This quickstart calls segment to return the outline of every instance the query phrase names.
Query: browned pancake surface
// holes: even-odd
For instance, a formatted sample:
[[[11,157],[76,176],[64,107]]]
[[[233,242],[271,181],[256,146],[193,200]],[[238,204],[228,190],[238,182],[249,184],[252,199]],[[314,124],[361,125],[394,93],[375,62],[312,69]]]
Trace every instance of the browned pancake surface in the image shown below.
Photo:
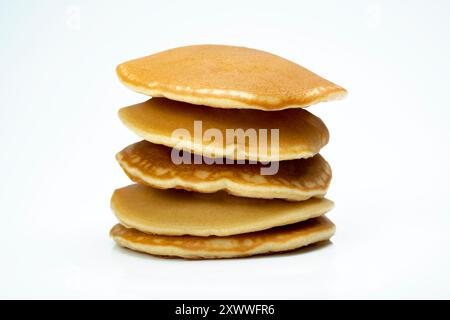
[[[297,64],[273,54],[259,50],[242,47],[218,45],[195,45],[172,49],[123,63],[117,67],[117,73],[121,81],[133,90],[155,97],[164,97],[174,100],[220,108],[237,108],[258,109],[268,111],[302,107],[323,101],[339,99],[346,95],[346,90]]]
[[[271,200],[237,197],[221,192],[207,194],[173,189],[164,190],[156,189],[146,186],[135,184],[117,190],[112,194],[111,206],[116,216],[123,225],[145,232],[166,235],[183,235],[208,236],[212,235],[223,236],[252,232],[270,228],[277,226],[290,224],[316,217],[322,215],[332,209],[333,202],[324,198],[311,198],[305,201],[293,202],[276,199]]]
[[[254,164],[236,164],[226,164],[226,159],[219,159],[223,164],[208,164],[203,161],[199,164],[194,164],[194,157],[189,153],[190,164],[174,164],[171,156],[173,149],[145,141],[141,141],[127,147],[116,155],[117,160],[128,176],[135,182],[163,189],[176,188],[208,193],[224,190],[234,195],[241,196],[266,199],[279,198],[295,201],[302,201],[314,196],[319,197],[325,195],[331,179],[331,169],[327,162],[319,155],[306,159],[284,161],[278,162],[278,172],[274,175],[261,175],[262,167],[269,167],[260,163]]]
[[[166,236],[144,233],[134,229],[127,228],[119,224],[116,225],[111,229],[110,234],[119,245],[138,251],[156,255],[169,256],[174,256],[186,258],[227,258],[247,256],[273,252],[280,252],[294,249],[320,241],[327,240],[331,238],[335,231],[335,226],[330,220],[323,216],[294,224],[251,233],[235,235],[224,237]]]
[[[124,108],[119,111],[119,117],[128,128],[147,141],[181,149],[214,158],[247,159],[262,161],[271,161],[307,158],[316,154],[328,143],[329,135],[328,129],[320,119],[304,109],[291,109],[272,113],[255,110],[233,110],[209,108],[202,108],[184,103],[160,98],[153,98],[145,102]],[[238,133],[240,128],[242,137],[253,132],[256,138],[256,143],[250,143],[250,139],[244,139],[240,140],[236,138],[227,140],[227,130]],[[220,133],[220,139],[210,141],[205,135],[208,130]],[[201,131],[196,140],[195,127],[195,121],[201,122]],[[272,143],[272,135],[278,134],[278,145]],[[267,142],[267,152],[260,148],[261,142]],[[174,134],[181,129],[186,132],[187,136]],[[266,132],[266,136],[260,132]]]

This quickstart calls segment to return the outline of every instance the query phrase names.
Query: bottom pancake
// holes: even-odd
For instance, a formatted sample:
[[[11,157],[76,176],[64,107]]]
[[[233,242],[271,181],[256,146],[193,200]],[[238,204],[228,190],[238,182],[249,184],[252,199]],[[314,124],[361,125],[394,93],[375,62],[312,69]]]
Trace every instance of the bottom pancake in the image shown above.
[[[135,229],[125,227],[120,224],[115,225],[110,232],[111,237],[121,246],[134,250],[154,255],[179,257],[190,259],[200,259],[233,258],[293,250],[317,242],[330,239],[335,234],[335,226],[328,218],[322,216],[298,223],[250,233],[222,237],[216,236],[203,237],[193,236],[168,236],[144,233]]]

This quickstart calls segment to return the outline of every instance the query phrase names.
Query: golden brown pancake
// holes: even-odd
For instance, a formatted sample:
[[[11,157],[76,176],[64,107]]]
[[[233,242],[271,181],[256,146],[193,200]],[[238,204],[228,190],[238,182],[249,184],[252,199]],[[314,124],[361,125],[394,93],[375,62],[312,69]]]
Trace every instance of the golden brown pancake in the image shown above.
[[[271,161],[307,158],[316,154],[328,143],[329,135],[328,130],[324,123],[317,117],[303,109],[291,109],[272,113],[255,110],[233,110],[210,108],[200,108],[184,103],[161,98],[153,98],[145,102],[124,108],[119,111],[119,117],[128,128],[147,141],[189,151],[193,153],[200,154],[213,158],[247,159],[261,161]],[[252,139],[230,139],[227,145],[227,129],[242,129],[241,133],[254,134],[258,143],[251,143]],[[221,134],[223,139],[212,140],[208,141],[204,134],[209,131],[213,130]],[[271,129],[278,129],[280,147],[276,148],[276,143],[272,144],[272,137],[275,137],[275,132]],[[195,138],[194,121],[201,121],[201,133]],[[172,133],[181,128],[188,133],[188,137]],[[267,152],[261,152],[259,142],[267,142]],[[267,134],[267,140],[260,132],[265,129]],[[278,152],[272,152],[271,148]]]
[[[185,236],[166,236],[143,233],[135,229],[130,229],[118,224],[111,229],[110,234],[119,245],[133,250],[160,256],[172,256],[193,259],[232,258],[292,250],[314,243],[330,239],[334,235],[335,227],[333,223],[324,216],[289,225],[256,232],[222,237],[211,236],[207,237]]]
[[[135,184],[117,190],[113,193],[110,206],[122,225],[145,232],[163,235],[225,236],[262,230],[274,227],[298,222],[322,215],[332,209],[333,202],[324,198],[312,198],[299,202],[291,202],[277,199],[271,200],[236,197],[223,192],[206,194],[173,189],[163,190]]]
[[[242,47],[218,45],[195,45],[172,49],[141,58],[129,61],[119,65],[116,70],[120,80],[127,86],[136,91],[154,97],[164,97],[193,104],[222,108],[258,109],[268,111],[305,107],[323,101],[333,100],[341,98],[346,95],[346,90],[295,63],[275,55],[263,51]]]
[[[261,175],[261,170],[264,166],[260,163],[254,164],[226,164],[224,159],[218,159],[224,164],[208,164],[204,162],[197,164],[193,164],[193,156],[187,155],[192,164],[174,164],[171,157],[172,149],[161,145],[153,144],[144,140],[127,147],[117,154],[116,158],[127,175],[135,182],[163,189],[176,188],[205,193],[210,193],[222,190],[237,196],[268,199],[279,198],[295,201],[301,201],[313,197],[320,197],[325,195],[331,179],[331,169],[327,162],[319,155],[306,159],[284,161],[278,162],[278,172],[274,175]]]

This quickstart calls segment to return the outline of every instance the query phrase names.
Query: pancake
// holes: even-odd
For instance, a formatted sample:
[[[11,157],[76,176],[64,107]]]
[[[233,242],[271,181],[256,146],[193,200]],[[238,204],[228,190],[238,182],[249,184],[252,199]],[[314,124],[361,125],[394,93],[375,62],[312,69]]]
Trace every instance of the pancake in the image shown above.
[[[144,232],[163,235],[224,236],[252,232],[294,223],[322,215],[332,209],[333,202],[324,198],[312,198],[299,202],[291,202],[277,199],[271,200],[237,197],[221,192],[209,194],[172,189],[164,190],[156,189],[138,184],[134,184],[117,190],[113,193],[111,201],[111,208],[122,225]]]
[[[338,99],[346,95],[345,89],[325,79],[295,63],[275,55],[263,51],[242,47],[218,45],[195,45],[172,49],[123,63],[118,66],[116,70],[119,78],[126,86],[138,92],[154,97],[165,97],[169,99],[200,105],[222,108],[258,109],[267,111],[280,110],[290,108],[302,108],[319,102]]]
[[[124,108],[119,111],[119,117],[128,128],[147,141],[189,151],[198,154],[213,158],[248,159],[258,161],[277,161],[312,157],[318,153],[322,147],[328,143],[329,133],[324,123],[317,117],[303,109],[291,109],[272,113],[255,110],[232,110],[209,108],[201,108],[181,102],[160,98],[153,98],[145,102]],[[253,133],[256,143],[242,135],[243,139],[227,139],[227,129],[242,129],[241,134],[247,132],[249,137]],[[222,139],[208,141],[205,133],[214,131],[221,135]],[[196,137],[194,129],[196,121],[201,121],[201,131]],[[187,132],[187,136],[173,133],[178,129]],[[267,152],[260,148],[261,143],[267,142]],[[265,130],[267,139],[261,132]],[[274,139],[278,132],[279,139]],[[276,133],[273,129],[279,129]]]
[[[157,145],[146,141],[141,141],[127,147],[116,155],[117,160],[127,175],[135,182],[163,189],[176,188],[205,193],[210,193],[223,190],[233,195],[246,197],[267,199],[278,198],[294,201],[301,201],[313,197],[320,197],[325,195],[331,179],[331,169],[327,162],[319,155],[306,159],[284,161],[278,162],[278,172],[274,175],[261,175],[261,170],[268,167],[260,163],[254,164],[227,164],[223,159],[219,159],[224,164],[208,164],[204,162],[197,164],[176,164],[172,161],[171,154],[172,149],[161,145]],[[193,156],[189,155],[188,157],[193,163]]]
[[[292,250],[314,243],[330,239],[335,234],[335,226],[330,220],[323,216],[302,222],[289,225],[256,232],[224,237],[166,236],[150,234],[144,233],[134,229],[129,229],[119,224],[115,225],[110,232],[111,237],[115,240],[118,245],[134,250],[155,255],[179,257],[191,259],[234,258]]]

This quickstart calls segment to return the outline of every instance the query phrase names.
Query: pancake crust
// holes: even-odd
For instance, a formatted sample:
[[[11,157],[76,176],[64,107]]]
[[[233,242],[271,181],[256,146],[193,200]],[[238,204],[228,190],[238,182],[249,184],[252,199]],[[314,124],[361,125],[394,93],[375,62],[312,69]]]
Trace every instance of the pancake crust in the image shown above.
[[[291,202],[277,199],[271,200],[237,197],[221,192],[209,194],[184,191],[174,189],[162,190],[135,184],[117,190],[113,193],[111,201],[111,208],[122,225],[144,232],[164,235],[225,236],[262,230],[278,226],[290,224],[320,216],[332,209],[333,202],[324,198],[313,198],[299,202]]]
[[[209,108],[200,108],[184,103],[161,98],[153,98],[145,102],[124,108],[119,111],[119,117],[128,128],[147,141],[181,149],[197,154],[202,154],[208,157],[215,158],[246,159],[261,161],[271,161],[307,158],[316,154],[328,143],[329,133],[324,123],[317,117],[303,109],[292,109],[272,113],[255,110],[232,110]],[[253,132],[257,138],[257,144],[250,144],[250,139],[226,141],[227,129],[241,129],[248,133]],[[224,138],[217,141],[206,141],[202,137],[208,129],[217,130]],[[272,134],[271,129],[279,129],[279,145],[278,152],[271,152],[272,142]],[[202,130],[195,140],[194,121],[201,121]],[[188,137],[173,134],[176,129],[185,129],[190,133]],[[260,141],[267,141],[267,152],[263,152],[258,148]],[[260,133],[259,129],[266,129],[267,140]],[[277,151],[274,144],[273,150]]]
[[[133,90],[154,97],[165,97],[169,99],[219,108],[229,108],[258,109],[267,111],[280,110],[290,108],[302,108],[322,101],[335,100],[343,97],[347,94],[345,89],[325,79],[297,64],[275,55],[263,51],[242,47],[218,45],[195,45],[172,49],[123,63],[118,66],[116,70],[119,78],[124,84]]]
[[[179,257],[183,258],[196,259],[232,258],[292,250],[314,243],[330,239],[335,234],[335,226],[330,220],[323,216],[294,224],[256,232],[223,237],[165,236],[144,233],[134,229],[129,229],[119,224],[115,225],[110,232],[111,237],[121,246],[134,250],[154,255]]]
[[[295,201],[302,201],[312,197],[320,197],[325,195],[331,179],[331,169],[327,162],[319,155],[306,159],[283,161],[279,162],[279,168],[276,175],[261,175],[260,171],[263,166],[259,163],[255,164],[210,164],[203,163],[199,164],[174,164],[171,158],[172,149],[161,145],[157,145],[146,141],[141,141],[127,147],[116,155],[117,160],[127,175],[135,182],[163,189],[175,188],[207,193],[216,192],[222,190],[237,196],[268,199],[279,198]],[[192,163],[193,157],[189,154]]]

